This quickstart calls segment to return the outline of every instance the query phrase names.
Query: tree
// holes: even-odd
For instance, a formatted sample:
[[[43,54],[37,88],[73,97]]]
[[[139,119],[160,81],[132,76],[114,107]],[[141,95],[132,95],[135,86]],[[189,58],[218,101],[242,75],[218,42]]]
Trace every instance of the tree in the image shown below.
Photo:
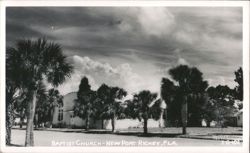
[[[211,120],[212,121],[216,119],[215,109],[213,101],[211,101],[211,99],[209,95],[208,90],[211,87],[209,87],[206,92],[202,98],[204,98],[204,102],[202,106],[201,105],[202,114],[201,112],[202,116],[202,120],[203,118],[206,122],[206,126],[209,127],[210,127]]]
[[[16,47],[8,47],[7,50],[13,57],[11,60],[17,61],[18,65],[13,65],[21,72],[17,75],[21,82],[20,84],[27,88],[28,92],[28,96],[30,96],[30,102],[28,102],[27,115],[27,122],[25,142],[25,146],[34,146],[33,127],[33,121],[34,119],[37,100],[37,95],[39,82],[45,80],[54,86],[57,86],[64,82],[67,77],[70,77],[71,71],[72,73],[73,67],[66,60],[66,56],[63,55],[61,47],[57,43],[49,42],[45,39],[39,39],[34,41],[32,40],[21,40],[17,42]]]
[[[180,65],[176,67],[169,70],[169,73],[172,78],[176,83],[175,96],[177,100],[181,106],[180,112],[181,116],[182,124],[183,128],[182,133],[186,135],[186,128],[188,121],[188,101],[196,100],[198,96],[198,98],[204,93],[206,88],[207,88],[208,84],[207,82],[203,80],[202,74],[197,68],[193,67],[191,68],[186,65]],[[164,92],[166,91],[162,91],[162,94],[166,93]],[[163,90],[166,89],[162,87]],[[200,116],[198,115],[193,115],[196,116]],[[170,84],[173,84],[171,83],[167,82]],[[165,92],[167,93],[169,93],[169,92]],[[168,101],[166,98],[165,99]]]
[[[49,127],[52,127],[53,116],[55,107],[58,106],[62,107],[63,105],[63,97],[64,96],[60,95],[59,91],[53,88],[46,91],[41,91],[41,92],[38,97],[36,112],[35,116],[35,120],[34,120],[36,124],[35,125],[36,127],[42,123],[48,123]]]
[[[79,89],[77,93],[77,98],[75,101],[74,110],[74,114],[79,117],[86,120],[85,128],[87,132],[89,128],[90,117],[93,117],[95,113],[95,104],[97,99],[97,95],[95,91],[92,91],[88,81],[88,79],[87,77],[83,77],[79,86]]]
[[[190,127],[198,127],[202,126],[202,121],[204,118],[203,113],[204,115],[204,111],[208,110],[207,109],[205,106],[207,103],[208,99],[206,91],[204,91],[200,93],[194,93],[188,96],[188,97],[187,101],[189,110],[188,111],[188,124],[186,124]]]
[[[127,93],[124,89],[117,87],[108,87],[108,86],[104,84],[102,85],[101,85],[97,92],[98,94],[98,96],[102,102],[102,105],[103,107],[101,112],[100,115],[102,119],[111,119],[112,131],[113,133],[115,129],[115,120],[123,115],[123,111],[121,99],[127,95]]]
[[[15,51],[14,53],[11,48],[7,48],[6,53],[6,144],[10,144],[11,142],[11,128],[14,121],[14,106],[18,99],[20,99],[20,97],[25,97],[23,96],[22,96],[26,89],[24,88],[23,83],[26,81],[28,81],[26,76],[22,75],[20,76],[21,73],[23,73],[22,68],[21,70],[20,66],[22,59],[22,57],[18,56]]]
[[[29,100],[30,102],[30,98],[29,94],[27,90],[23,91],[22,91],[21,95],[20,93],[14,104],[14,108],[15,116],[20,118],[20,120],[19,124],[20,128],[22,128],[23,122],[26,117],[27,111],[27,107]],[[37,102],[38,104],[47,100],[46,98],[47,96],[47,92],[45,88],[45,85],[41,82],[39,82],[37,96]],[[34,118],[35,126],[37,125],[37,120],[38,119]],[[37,107],[36,111],[37,113],[37,109],[38,109]]]
[[[49,114],[48,119],[49,117],[50,127],[52,127],[53,116],[55,109],[56,106],[61,106],[62,108],[63,104],[63,96],[59,94],[61,93],[57,90],[53,88],[49,90],[48,93],[48,101],[47,105],[49,109],[48,110],[49,113],[47,114]]]
[[[157,100],[157,94],[155,93],[151,93],[151,92],[147,90],[143,90],[137,94],[135,94],[132,101],[128,102],[127,108],[128,110],[126,111],[130,113],[129,115],[133,118],[138,118],[140,122],[142,119],[144,123],[143,130],[144,128],[144,134],[147,134],[148,131],[147,128],[148,119],[151,118],[158,120],[160,117],[161,112],[160,107],[160,100]]]
[[[127,93],[124,89],[117,87],[112,87],[110,93],[110,101],[106,101],[106,103],[104,105],[104,112],[103,116],[108,119],[111,119],[112,131],[113,133],[115,129],[115,121],[119,116],[120,118],[123,112],[121,111],[123,110],[121,104],[123,103],[120,100],[127,95]]]
[[[20,97],[14,104],[14,109],[13,111],[17,112],[17,115],[20,119],[19,125],[21,129],[23,124],[25,118],[26,118],[27,111],[26,107],[27,109],[28,97],[27,99],[25,95],[28,93],[23,93],[24,94],[20,95]]]
[[[169,123],[176,126],[176,121],[180,120],[181,117],[179,108],[181,107],[181,103],[179,101],[176,93],[177,91],[177,87],[172,81],[167,78],[162,78],[161,85],[161,96],[164,101],[165,102],[167,106],[166,111],[167,119]]]
[[[98,101],[95,106],[96,110],[96,114],[95,117],[102,120],[102,129],[104,125],[103,124],[103,120],[105,119],[103,115],[104,115],[103,112],[104,112],[103,110],[105,103],[107,103],[106,101],[110,100],[108,99],[108,95],[110,90],[110,87],[105,84],[102,84],[97,90],[97,96],[99,100]]]
[[[215,87],[209,87],[207,90],[207,91],[209,98],[210,107],[208,107],[207,112],[209,112],[210,113],[209,118],[210,116],[211,120],[216,120],[220,125],[224,126],[225,123],[228,117],[230,117],[236,110],[235,106],[234,108],[234,103],[233,90],[228,87],[229,86],[223,86],[219,85]]]
[[[45,103],[46,103],[48,99],[48,94],[46,88],[46,87],[42,81],[40,81],[38,85],[37,92],[37,101],[35,114],[34,118],[34,122],[35,128],[38,128],[38,126],[40,119],[38,114],[38,110],[41,109],[46,109],[44,106],[43,108],[44,104]],[[27,99],[26,105],[27,107],[27,102],[31,101],[29,100],[31,99]],[[41,106],[42,103],[42,108]],[[27,114],[27,111],[26,112]]]
[[[238,105],[240,110],[241,109],[243,108],[243,102],[242,104],[243,98],[243,72],[241,67],[236,71],[235,72],[235,77],[234,81],[238,84],[234,89],[235,95],[235,99],[237,99],[241,101]]]

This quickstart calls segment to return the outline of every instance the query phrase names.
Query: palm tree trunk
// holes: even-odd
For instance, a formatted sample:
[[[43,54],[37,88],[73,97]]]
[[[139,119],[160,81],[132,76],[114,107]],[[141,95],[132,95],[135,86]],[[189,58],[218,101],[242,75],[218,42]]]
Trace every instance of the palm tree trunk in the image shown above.
[[[7,105],[6,118],[6,143],[8,146],[11,142],[11,129],[13,122],[14,117],[13,116],[13,109],[12,111],[13,105],[11,104],[5,104]]]
[[[102,127],[100,128],[104,129],[104,121],[105,120],[101,119],[101,122],[102,126],[101,124]]]
[[[36,103],[37,90],[33,91],[31,92],[33,92],[32,101],[28,103],[29,107],[28,105],[27,116],[27,122],[26,131],[25,146],[33,146],[34,144],[33,128],[33,122],[35,113]]]
[[[31,127],[30,139],[31,141],[30,142],[30,146],[34,146],[34,131],[33,133],[34,129],[34,124],[32,124]]]
[[[11,144],[11,120],[9,117],[8,120],[6,122],[6,144],[9,145]]]
[[[54,108],[52,108],[51,113],[50,124],[50,128],[52,128],[53,124],[53,120],[54,112]]]
[[[11,126],[10,128],[7,124],[6,133],[6,144],[9,145],[11,144]]]
[[[165,111],[165,115],[164,126],[167,127],[168,126],[168,122],[167,109],[169,108],[166,108]]]
[[[13,92],[10,92],[6,91],[6,143],[7,145],[11,144],[11,129],[13,122],[14,118],[13,103],[12,98],[13,100],[12,95],[14,94],[10,94]]]
[[[147,134],[148,131],[147,126],[148,119],[144,119],[144,134]]]
[[[159,128],[165,127],[164,126],[163,116],[164,114],[164,109],[161,109],[159,123]]]
[[[209,123],[212,122],[208,120],[206,123],[208,128],[209,127],[210,127],[211,124]]]
[[[38,127],[38,114],[35,114],[34,120],[35,128],[36,130]]]
[[[24,111],[22,109],[20,116],[20,120],[19,125],[21,129],[23,124],[24,118]]]
[[[187,119],[188,114],[187,113],[188,109],[187,106],[187,102],[185,99],[182,104],[181,110],[182,124],[182,134],[186,134]]]
[[[112,131],[113,133],[115,130],[115,119],[114,115],[111,119]]]
[[[89,129],[89,114],[87,114],[86,121],[86,125],[85,130],[88,131]]]

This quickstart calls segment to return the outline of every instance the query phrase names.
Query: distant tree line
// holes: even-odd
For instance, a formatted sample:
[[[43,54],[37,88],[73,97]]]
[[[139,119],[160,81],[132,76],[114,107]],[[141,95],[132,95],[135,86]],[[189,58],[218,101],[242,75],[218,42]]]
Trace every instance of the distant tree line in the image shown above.
[[[239,100],[241,101],[238,105],[238,109],[242,109],[243,91],[243,76],[241,66],[235,73],[236,78],[235,80],[238,84],[234,89],[230,89],[227,85],[219,85],[215,87],[208,85],[207,81],[203,81],[202,73],[197,68],[193,67],[191,68],[186,65],[181,65],[176,67],[169,70],[172,81],[167,78],[163,78],[161,84],[161,95],[162,99],[166,102],[167,106],[167,119],[170,125],[184,126],[186,121],[187,126],[201,126],[202,119],[205,119],[209,127],[212,120],[217,121],[222,124],[224,124],[227,117],[237,111],[237,109],[235,106],[235,100]],[[185,133],[185,127],[184,129],[183,133]]]
[[[160,106],[164,101],[167,106],[166,113],[168,125],[183,126],[183,134],[186,134],[186,126],[201,126],[201,120],[205,119],[209,125],[210,121],[215,120],[223,124],[228,116],[233,112],[237,111],[235,104],[235,100],[240,101],[237,108],[242,109],[243,93],[243,73],[240,67],[235,73],[235,81],[238,85],[234,89],[230,89],[227,85],[219,85],[215,87],[209,86],[208,82],[203,79],[203,74],[199,69],[185,65],[181,65],[169,69],[170,78],[162,78],[161,83],[161,91],[159,95],[148,90],[143,90],[134,94],[132,99],[123,101],[124,97],[127,96],[127,92],[123,89],[119,87],[113,87],[103,84],[95,91],[91,89],[87,77],[82,77],[75,101],[74,110],[74,115],[86,120],[86,130],[90,129],[89,124],[91,118],[103,120],[111,119],[112,131],[115,131],[115,120],[125,118],[137,119],[143,122],[144,133],[147,133],[147,123],[150,118],[157,120],[160,118],[161,110]],[[63,96],[54,88],[61,84],[68,78],[73,71],[73,66],[66,61],[66,57],[62,52],[61,45],[43,39],[33,40],[22,40],[18,41],[15,47],[8,47],[6,53],[6,144],[10,144],[11,140],[11,128],[13,125],[15,117],[19,117],[22,123],[25,118],[27,119],[26,130],[25,146],[34,146],[34,140],[33,129],[44,124],[51,127],[55,107],[63,107]],[[54,87],[46,91],[45,81]]]
[[[144,90],[134,95],[133,100],[121,101],[128,94],[124,89],[117,87],[112,87],[105,85],[107,84],[102,84],[96,91],[90,90],[91,86],[89,84],[87,77],[83,77],[79,86],[79,89],[77,93],[77,99],[75,100],[74,111],[74,115],[86,120],[85,127],[87,131],[89,129],[89,125],[90,117],[103,120],[106,119],[111,119],[112,131],[113,133],[115,129],[115,120],[127,117],[130,118],[137,118],[141,121],[142,119],[144,123],[144,133],[147,133],[147,123],[148,119],[152,117],[155,119],[159,119],[160,115],[160,110],[159,103],[160,99],[157,100],[157,93],[152,93],[148,90]],[[150,108],[150,104],[153,102],[155,103]]]

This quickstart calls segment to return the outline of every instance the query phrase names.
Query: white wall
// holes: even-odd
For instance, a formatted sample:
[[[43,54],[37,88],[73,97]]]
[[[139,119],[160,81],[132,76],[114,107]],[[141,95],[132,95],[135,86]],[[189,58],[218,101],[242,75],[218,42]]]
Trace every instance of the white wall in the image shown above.
[[[58,118],[59,108],[57,107],[55,107],[53,117],[52,124],[55,124],[53,125],[60,123],[58,122]]]
[[[121,129],[136,128],[142,128],[143,126],[143,122],[141,122],[137,119],[122,119],[120,120],[116,120],[115,123],[115,129]],[[148,128],[155,127],[159,127],[159,121],[156,121],[152,119],[149,119],[148,122]],[[112,129],[111,120],[105,120],[104,123],[104,129]]]
[[[69,111],[73,110],[74,105],[74,101],[77,97],[77,93],[75,92],[71,92],[73,93],[70,93],[64,96],[63,101],[63,109],[64,111],[68,111],[71,110]]]
[[[64,96],[63,101],[63,121],[61,121],[62,124],[65,124],[67,126],[71,126],[71,117],[69,116],[73,115],[73,112],[71,112],[73,109],[74,105],[74,101],[77,97],[77,96],[76,92],[71,92],[73,93],[70,93]],[[53,117],[53,124],[55,125],[59,123],[60,123],[58,120],[58,115],[59,111],[58,107],[55,107],[55,109]],[[79,125],[81,121],[80,121],[76,119],[76,121],[75,121],[77,125]]]

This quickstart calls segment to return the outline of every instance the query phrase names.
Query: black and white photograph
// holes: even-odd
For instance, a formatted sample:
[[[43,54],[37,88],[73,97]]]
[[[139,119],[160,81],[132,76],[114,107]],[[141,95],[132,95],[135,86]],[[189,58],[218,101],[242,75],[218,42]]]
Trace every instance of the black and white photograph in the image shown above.
[[[1,105],[1,112],[5,115],[0,134],[2,138],[1,145],[8,149],[33,148],[40,147],[57,148],[66,147],[83,149],[90,147],[100,151],[105,147],[138,148],[150,147],[163,148],[200,147],[238,148],[239,150],[244,146],[249,149],[249,135],[244,139],[247,126],[244,122],[249,123],[249,117],[244,115],[249,113],[249,66],[244,59],[250,50],[244,49],[244,12],[246,8],[239,6],[178,6],[159,5],[155,6],[98,6],[63,6],[59,2],[57,6],[29,6],[5,6],[5,21],[0,25],[5,27],[5,38],[1,42],[4,46],[4,74],[4,87],[1,93],[5,98]]]

